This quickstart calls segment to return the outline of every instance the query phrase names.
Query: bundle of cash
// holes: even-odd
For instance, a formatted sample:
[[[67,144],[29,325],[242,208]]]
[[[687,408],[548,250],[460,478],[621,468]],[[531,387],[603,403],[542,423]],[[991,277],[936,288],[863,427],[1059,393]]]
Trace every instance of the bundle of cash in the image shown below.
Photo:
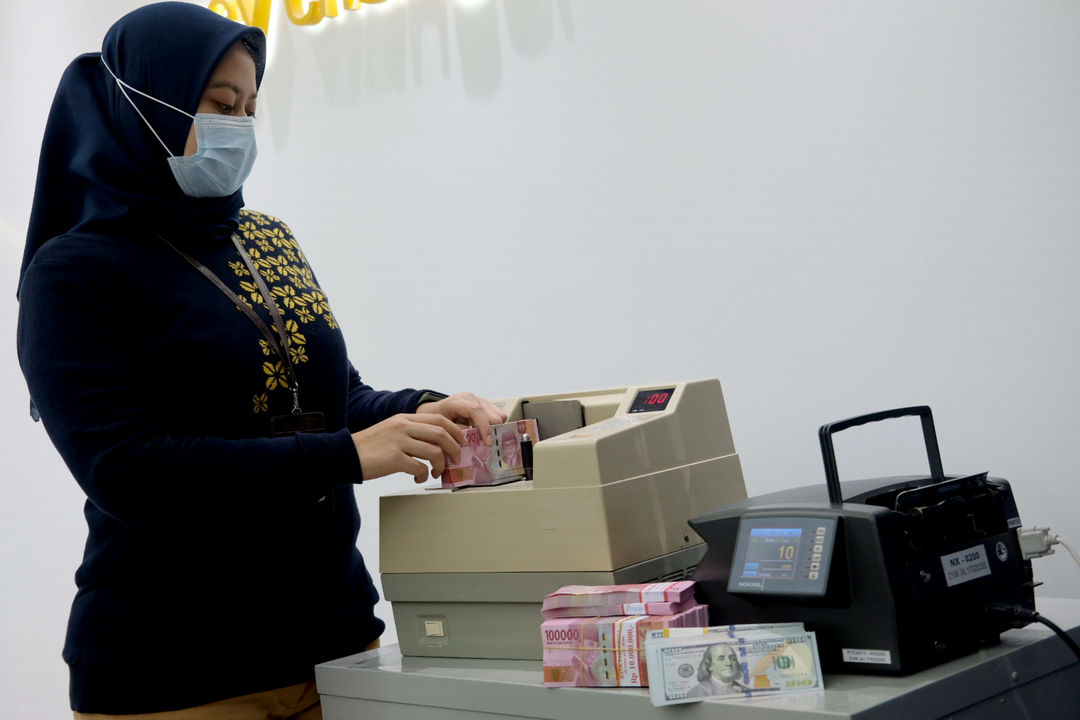
[[[720,636],[727,638],[748,637],[771,634],[776,635],[800,634],[806,632],[803,622],[780,622],[773,623],[739,624],[669,628],[650,632],[647,639],[709,635]]]
[[[672,630],[650,632],[646,640],[646,663],[650,679],[650,699],[655,706],[693,702],[716,697],[745,696],[822,690],[824,686],[815,634],[787,626],[779,628],[766,626],[726,626],[713,632],[711,627],[686,634]]]
[[[685,602],[650,602],[618,603],[584,606],[575,606],[560,608],[542,609],[542,614],[545,619],[577,617],[632,615],[669,615],[678,614],[698,604],[692,599]]]
[[[592,586],[572,585],[563,587],[545,597],[542,606],[542,613],[553,610],[568,608],[602,608],[614,606],[661,603],[676,603],[688,607],[693,603],[694,593],[694,581],[677,581],[673,582],[642,584],[631,584],[608,586]],[[615,613],[618,614],[653,614],[635,611],[631,613]],[[603,614],[594,611],[593,615]]]
[[[485,444],[479,430],[471,427],[464,429],[466,444],[462,445],[460,462],[452,462],[449,455],[445,455],[446,467],[441,477],[443,489],[455,489],[463,487],[493,485],[525,478],[526,472],[522,449],[522,437],[527,434],[531,443],[538,441],[537,425],[535,419],[526,419],[491,426],[492,445]]]
[[[550,687],[575,686],[602,687],[643,687],[648,685],[648,673],[645,657],[645,638],[648,631],[668,628],[700,626],[708,623],[708,611],[705,606],[695,605],[680,613],[672,615],[652,615],[556,618],[545,620],[541,626],[543,649],[544,685]]]

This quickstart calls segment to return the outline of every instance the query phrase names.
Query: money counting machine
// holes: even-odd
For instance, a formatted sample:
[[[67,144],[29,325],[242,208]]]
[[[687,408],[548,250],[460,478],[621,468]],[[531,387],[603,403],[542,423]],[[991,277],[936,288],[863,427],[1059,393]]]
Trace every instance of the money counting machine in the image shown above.
[[[687,527],[690,518],[746,496],[740,463],[733,444],[720,382],[715,379],[493,400],[511,420],[536,418],[540,437],[533,447],[533,479],[497,486],[414,490],[380,498],[380,569],[384,596],[391,602],[401,653],[413,656],[540,660],[542,656],[539,628],[542,598],[565,584],[604,585],[687,579],[705,552],[704,542]]]
[[[1035,610],[1031,562],[1022,558],[1016,531],[1021,524],[1008,481],[986,475],[944,476],[930,409],[923,406],[880,412],[823,426],[819,432],[827,479],[826,487],[807,487],[774,493],[731,504],[689,523],[707,541],[708,550],[696,572],[698,601],[709,605],[711,624],[798,620],[817,633],[821,662],[827,672],[908,674],[998,641],[1000,632],[1028,623],[990,609],[997,604]],[[931,475],[839,483],[831,434],[845,428],[908,415],[920,415]]]

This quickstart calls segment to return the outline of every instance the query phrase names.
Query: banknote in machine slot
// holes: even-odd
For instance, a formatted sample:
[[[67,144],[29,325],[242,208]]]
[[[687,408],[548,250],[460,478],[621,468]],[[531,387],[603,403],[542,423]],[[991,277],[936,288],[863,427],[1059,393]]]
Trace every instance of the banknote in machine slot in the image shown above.
[[[526,479],[532,451],[528,446],[539,436],[536,420],[523,419],[491,426],[489,435],[490,443],[485,443],[479,428],[471,427],[464,430],[466,442],[460,449],[460,460],[456,462],[447,454],[445,458],[446,466],[441,478],[443,489],[455,489],[499,485]]]

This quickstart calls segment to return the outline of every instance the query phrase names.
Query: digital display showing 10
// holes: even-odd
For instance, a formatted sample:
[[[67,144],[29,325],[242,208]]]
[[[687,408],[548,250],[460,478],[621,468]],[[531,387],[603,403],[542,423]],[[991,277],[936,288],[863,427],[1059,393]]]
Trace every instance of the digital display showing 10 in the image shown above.
[[[797,554],[801,536],[801,528],[753,528],[750,533],[743,572],[743,577],[751,577],[777,579],[793,579],[795,572],[794,560]]]

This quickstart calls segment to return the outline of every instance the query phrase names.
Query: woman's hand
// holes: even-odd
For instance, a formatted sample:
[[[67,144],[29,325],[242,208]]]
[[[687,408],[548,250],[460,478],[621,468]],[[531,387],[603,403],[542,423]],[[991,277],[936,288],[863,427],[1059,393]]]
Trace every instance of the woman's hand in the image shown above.
[[[436,414],[454,422],[477,428],[485,444],[492,444],[490,425],[506,422],[507,416],[488,401],[469,392],[455,394],[438,401],[423,404],[417,408],[417,413]]]
[[[460,459],[460,446],[466,441],[462,429],[448,418],[440,414],[425,413],[421,414],[398,414],[352,435],[355,447],[361,462],[363,481],[401,472],[413,475],[415,483],[422,483],[427,480],[428,468],[423,462],[431,463],[431,477],[440,476],[445,468],[445,453],[457,463]]]

